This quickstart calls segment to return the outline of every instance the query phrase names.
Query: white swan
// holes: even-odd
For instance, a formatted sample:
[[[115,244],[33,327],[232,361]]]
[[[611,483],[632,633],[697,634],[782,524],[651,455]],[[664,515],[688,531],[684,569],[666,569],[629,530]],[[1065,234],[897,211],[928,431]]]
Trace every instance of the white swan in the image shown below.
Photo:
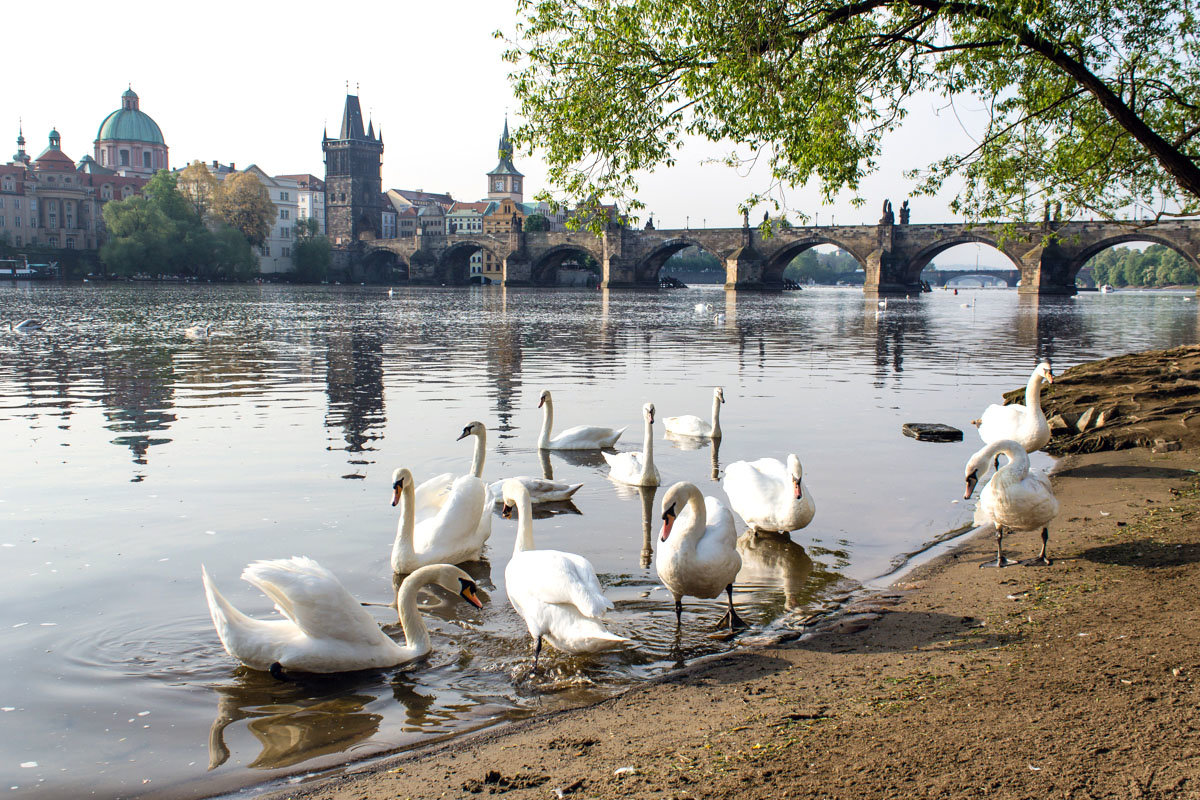
[[[402,647],[387,636],[368,612],[329,571],[310,558],[298,557],[255,562],[246,567],[241,576],[269,596],[286,619],[258,620],[243,614],[219,593],[202,565],[202,576],[209,609],[219,637],[227,653],[250,668],[266,671],[282,679],[284,669],[313,673],[329,673],[388,667],[413,660],[431,651],[431,640],[416,604],[417,591],[433,582],[482,608],[474,581],[463,571],[451,565],[430,565],[407,577],[397,592],[397,606],[406,641]]]
[[[450,472],[440,474],[426,480],[415,488],[415,514],[419,522],[437,515],[450,497],[451,490],[460,477],[473,477],[486,492],[485,502],[479,519],[476,533],[485,541],[490,536],[494,498],[490,488],[481,479],[486,453],[486,428],[482,422],[473,421],[464,427],[456,442],[470,436],[475,436],[471,468],[465,476],[460,476]],[[474,484],[468,482],[464,486]]]
[[[542,390],[539,401],[539,408],[543,408],[543,421],[537,445],[539,449],[564,450],[586,450],[608,448],[614,445],[626,428],[617,429],[595,426],[577,426],[570,428],[551,438],[550,434],[553,423],[553,402],[549,390]]]
[[[729,464],[726,468],[723,487],[735,512],[754,530],[786,532],[803,528],[809,524],[815,514],[815,501],[803,481],[800,461],[795,454],[788,454],[786,466],[777,459],[765,458],[750,462],[740,461]]]
[[[532,503],[537,504],[567,501],[582,487],[583,483],[573,484],[529,476],[517,476],[507,479],[502,479],[489,484],[489,491],[497,502],[503,502],[503,484],[508,480],[515,480],[521,483],[529,493]]]
[[[44,326],[43,322],[39,320],[30,318],[26,319],[14,324],[13,321],[9,323],[11,331],[20,332],[24,333],[42,330]]]
[[[187,339],[201,339],[208,338],[211,334],[212,325],[194,325],[185,329],[184,334]]]
[[[980,418],[971,422],[978,427],[981,439],[987,444],[1003,440],[1015,440],[1023,446],[1026,452],[1034,452],[1044,447],[1050,438],[1050,428],[1039,401],[1042,382],[1053,383],[1054,378],[1049,360],[1043,360],[1032,372],[1026,388],[1025,405],[1014,404],[1006,405],[993,404],[988,406]]]
[[[663,526],[655,562],[659,577],[674,596],[677,624],[681,622],[682,597],[716,598],[724,589],[728,596],[728,611],[715,627],[728,627],[732,630],[745,624],[733,608],[732,585],[741,567],[741,560],[736,547],[737,538],[733,516],[717,498],[703,496],[695,484],[680,481],[669,488],[661,501]]]
[[[463,476],[455,480],[446,496],[446,501],[436,512],[417,523],[414,481],[411,472],[404,467],[393,472],[393,506],[400,505],[400,516],[391,556],[391,565],[394,572],[403,574],[412,572],[423,566],[436,563],[460,563],[479,559],[490,532],[490,525],[486,532],[480,531],[479,516],[485,511],[489,517],[492,509],[481,482],[472,476]]]
[[[653,460],[653,440],[652,427],[654,420],[655,408],[651,402],[643,405],[644,427],[643,452],[602,453],[603,457],[610,467],[610,477],[621,482],[637,486],[658,486],[660,482],[660,474]]]
[[[532,506],[527,490],[518,480],[507,480],[503,486],[504,518],[511,518],[514,508],[517,512],[518,528],[513,554],[505,570],[505,581],[510,603],[525,622],[535,645],[533,669],[536,670],[544,638],[559,650],[571,653],[588,653],[611,649],[628,644],[627,639],[607,631],[598,621],[613,604],[604,594],[590,562],[581,556],[554,550],[535,550],[532,531]]]
[[[1001,440],[987,445],[972,456],[966,467],[966,488],[964,499],[970,498],[980,475],[987,471],[989,461],[1004,453],[1009,460],[982,489],[980,494],[979,511],[996,526],[997,556],[995,562],[988,562],[980,566],[1002,567],[1014,563],[1004,558],[1002,550],[1002,539],[1006,531],[1041,530],[1042,548],[1038,557],[1026,563],[1030,565],[1047,565],[1051,563],[1047,555],[1048,525],[1058,514],[1059,504],[1052,490],[1049,479],[1043,474],[1030,472],[1029,458],[1021,444],[1012,440]]]
[[[714,315],[713,321],[715,325],[721,325],[725,323],[726,319],[726,314],[722,312]]]
[[[707,313],[711,308],[709,304],[701,302],[695,304],[694,309],[695,313],[699,314],[703,313]]]
[[[685,436],[713,438],[721,438],[722,434],[719,417],[720,407],[725,401],[722,387],[715,387],[713,394],[713,401],[711,422],[706,421],[694,415],[688,415],[668,417],[663,419],[664,428],[667,433]]]

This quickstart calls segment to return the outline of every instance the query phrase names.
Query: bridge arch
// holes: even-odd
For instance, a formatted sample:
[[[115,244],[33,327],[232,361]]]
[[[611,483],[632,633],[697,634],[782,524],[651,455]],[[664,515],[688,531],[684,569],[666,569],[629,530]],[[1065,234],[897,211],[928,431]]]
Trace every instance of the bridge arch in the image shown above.
[[[648,254],[641,259],[635,268],[635,282],[640,284],[657,285],[662,269],[672,257],[686,249],[694,247],[703,253],[714,258],[723,266],[725,258],[720,254],[715,252],[698,239],[687,236],[681,236],[668,239],[660,243]]]
[[[408,281],[410,277],[409,265],[396,253],[389,249],[381,248],[370,251],[364,258],[363,263],[364,278],[369,283],[389,283],[399,281]]]
[[[1007,278],[991,274],[986,271],[979,271],[963,270],[952,274],[942,273],[945,280],[942,285],[953,288],[956,283],[969,280],[976,281],[984,286],[1003,286],[1007,288],[1015,288],[1010,286]]]
[[[571,243],[567,243],[552,247],[539,255],[531,265],[530,281],[535,285],[546,286],[556,285],[559,270],[569,261],[573,261],[581,267],[591,269],[597,273],[598,281],[603,279],[602,257],[582,245]]]
[[[475,240],[461,241],[456,235],[454,243],[440,253],[434,272],[434,278],[437,283],[448,285],[465,285],[471,282],[470,258],[477,252],[488,252],[499,262],[504,257],[485,243]]]
[[[981,244],[986,245],[1005,256],[1011,263],[1013,269],[1021,273],[1023,266],[1022,262],[1003,247],[999,241],[990,237],[969,232],[964,233],[940,240],[918,251],[909,261],[907,267],[907,273],[902,277],[906,283],[913,284],[919,282],[921,273],[935,257],[946,251],[958,246],[970,244]]]
[[[1159,244],[1179,254],[1200,277],[1200,261],[1195,254],[1190,253],[1184,249],[1176,242],[1167,237],[1161,236],[1145,231],[1139,231],[1108,237],[1096,242],[1081,250],[1069,266],[1069,277],[1073,280],[1084,266],[1095,256],[1104,251],[1123,244],[1140,243]]]
[[[782,284],[784,271],[793,260],[807,250],[824,245],[831,245],[849,254],[864,271],[867,267],[866,255],[858,252],[852,247],[841,241],[827,236],[809,234],[790,242],[785,242],[766,256],[763,272],[763,283],[770,285]]]

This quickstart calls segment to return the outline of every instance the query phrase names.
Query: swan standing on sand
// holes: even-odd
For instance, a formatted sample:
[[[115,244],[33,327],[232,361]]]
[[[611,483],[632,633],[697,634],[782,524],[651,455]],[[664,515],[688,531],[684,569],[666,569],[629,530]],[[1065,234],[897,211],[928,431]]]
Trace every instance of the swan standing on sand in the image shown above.
[[[426,480],[415,488],[415,514],[420,521],[436,516],[449,498],[452,489],[458,482],[460,478],[474,478],[461,485],[464,486],[479,484],[485,492],[485,502],[478,523],[477,534],[484,542],[490,535],[494,501],[490,487],[483,483],[481,478],[486,455],[486,429],[482,422],[472,421],[465,426],[455,441],[460,441],[469,436],[475,436],[471,468],[467,475],[461,476],[449,472],[440,474]]]
[[[645,424],[644,429],[643,452],[628,452],[613,454],[602,452],[603,457],[610,467],[610,477],[621,482],[637,486],[658,486],[660,482],[660,474],[653,460],[653,439],[652,426],[654,421],[655,409],[651,402],[643,405],[643,413]]]
[[[538,406],[543,409],[543,421],[537,445],[539,449],[562,450],[588,450],[608,448],[614,445],[626,428],[617,429],[597,426],[577,426],[570,428],[551,438],[550,434],[553,423],[553,403],[550,390],[542,390]]]
[[[795,454],[788,454],[786,466],[775,458],[765,458],[750,462],[740,461],[729,464],[726,468],[723,487],[735,512],[754,530],[786,532],[807,527],[815,514],[815,502],[803,481],[800,461]]]
[[[486,532],[480,530],[479,521],[481,513],[492,514],[482,483],[472,476],[462,476],[454,481],[442,506],[432,515],[416,523],[415,487],[412,473],[404,467],[393,472],[393,506],[400,505],[400,516],[391,556],[391,565],[394,572],[402,574],[413,572],[423,566],[436,563],[460,563],[479,559],[490,532],[490,525]]]
[[[30,318],[26,319],[14,324],[11,320],[9,324],[11,331],[24,333],[43,330],[44,326],[43,322],[39,320]]]
[[[667,433],[684,436],[718,439],[722,437],[722,433],[719,420],[720,406],[725,402],[722,387],[715,387],[713,394],[713,401],[711,422],[707,422],[695,415],[688,415],[669,417],[663,419],[664,428]]]
[[[1015,562],[1005,559],[1002,550],[1002,540],[1006,531],[1041,530],[1042,546],[1039,556],[1025,563],[1030,566],[1051,564],[1047,554],[1048,525],[1058,514],[1059,504],[1052,490],[1049,479],[1043,474],[1030,472],[1029,458],[1021,444],[1011,440],[1001,440],[989,444],[973,455],[966,466],[966,488],[964,499],[970,498],[981,473],[986,472],[989,461],[1004,453],[1009,460],[981,490],[979,509],[996,527],[997,556],[995,562],[986,562],[980,566],[1002,567]]]
[[[717,628],[728,626],[731,631],[745,626],[733,607],[732,585],[741,567],[741,560],[736,547],[737,537],[733,516],[717,498],[703,496],[695,484],[680,481],[668,489],[661,502],[663,525],[655,562],[658,575],[674,597],[677,626],[681,623],[682,597],[716,598],[724,590],[728,597],[728,611],[717,624]]]
[[[406,641],[402,647],[387,636],[367,611],[330,572],[310,558],[298,557],[255,562],[246,567],[241,576],[269,596],[286,619],[260,620],[248,617],[221,596],[202,565],[202,577],[210,612],[219,637],[227,653],[249,667],[270,672],[283,680],[283,669],[312,673],[333,673],[394,666],[421,657],[431,650],[430,636],[416,605],[417,592],[426,585],[437,584],[481,609],[475,582],[463,571],[451,565],[429,565],[407,577],[397,592],[397,606]]]
[[[536,671],[544,639],[560,650],[570,653],[591,653],[615,648],[628,644],[628,639],[609,632],[598,621],[613,604],[604,594],[590,562],[579,555],[553,550],[535,550],[532,529],[532,506],[527,490],[518,480],[507,480],[503,487],[503,516],[508,520],[516,509],[518,528],[513,554],[505,570],[505,582],[510,603],[524,620],[535,643],[533,670]]]
[[[1019,443],[1027,453],[1039,450],[1046,445],[1050,438],[1050,429],[1039,400],[1042,382],[1053,383],[1054,378],[1050,362],[1044,359],[1032,372],[1026,388],[1025,405],[1014,404],[1006,405],[993,404],[988,406],[980,418],[971,422],[978,427],[981,439],[987,444],[1005,440],[1013,440]]]

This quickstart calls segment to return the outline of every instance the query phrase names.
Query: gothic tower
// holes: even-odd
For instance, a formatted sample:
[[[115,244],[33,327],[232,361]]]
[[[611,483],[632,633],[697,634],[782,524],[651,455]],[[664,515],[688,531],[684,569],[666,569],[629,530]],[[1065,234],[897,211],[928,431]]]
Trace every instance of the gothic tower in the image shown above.
[[[381,132],[376,136],[372,123],[365,132],[358,96],[347,94],[339,137],[332,139],[323,134],[322,148],[325,154],[325,203],[327,236],[335,247],[348,248],[364,234],[380,236],[382,225],[382,195],[381,168],[384,145]]]
[[[510,140],[507,119],[505,119],[504,128],[498,145],[499,164],[488,175],[488,199],[497,201],[508,198],[519,204],[523,197],[522,180],[524,176],[514,166],[512,160],[512,146]]]

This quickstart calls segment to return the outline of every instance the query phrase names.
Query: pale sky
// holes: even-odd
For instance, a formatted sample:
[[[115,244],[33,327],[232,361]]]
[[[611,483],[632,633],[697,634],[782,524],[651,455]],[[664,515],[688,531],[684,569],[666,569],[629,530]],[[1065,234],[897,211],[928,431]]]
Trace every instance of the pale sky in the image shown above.
[[[130,0],[116,13],[98,13],[95,4],[64,0],[56,5],[53,30],[6,38],[6,64],[26,77],[7,81],[0,121],[3,162],[14,152],[19,118],[23,122],[27,150],[35,157],[45,148],[52,125],[61,133],[63,151],[75,161],[90,153],[101,120],[120,105],[120,95],[131,83],[145,111],[161,126],[174,168],[196,160],[256,164],[271,174],[310,173],[323,177],[321,136],[324,126],[335,136],[341,120],[347,80],[358,91],[363,110],[384,133],[383,187],[446,192],[463,201],[478,200],[486,194],[485,175],[497,162],[496,145],[508,110],[516,127],[516,105],[506,78],[510,66],[500,58],[505,44],[492,36],[497,29],[512,32],[515,4],[510,0],[457,0],[445,3],[366,3],[359,0],[284,5],[218,0],[199,6]],[[659,227],[740,226],[737,203],[764,184],[764,177],[702,162],[725,151],[702,141],[684,152],[675,167],[641,177],[641,196]],[[876,222],[885,197],[898,209],[909,185],[902,171],[972,144],[953,114],[935,111],[936,99],[914,107],[905,129],[888,141],[881,170],[864,184],[865,207],[855,209],[847,196],[831,206],[820,205],[815,188],[789,191],[788,206],[817,214],[820,224]],[[913,200],[913,222],[950,221],[947,198]],[[514,163],[526,176],[527,199],[545,186],[545,169],[536,157],[518,155]],[[961,247],[948,252],[939,262],[973,262],[975,248]],[[1000,254],[984,249],[982,261],[1008,265]]]

